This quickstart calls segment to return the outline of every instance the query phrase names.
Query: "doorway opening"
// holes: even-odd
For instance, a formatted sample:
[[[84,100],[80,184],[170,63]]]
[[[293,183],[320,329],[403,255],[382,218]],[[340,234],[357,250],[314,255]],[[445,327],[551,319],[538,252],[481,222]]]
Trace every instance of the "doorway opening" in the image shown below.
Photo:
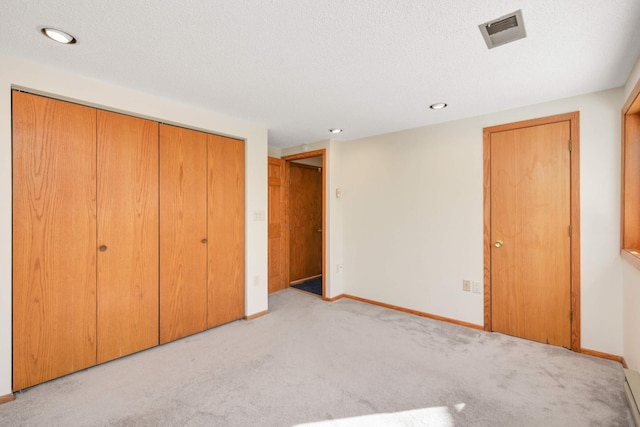
[[[325,258],[326,246],[326,150],[322,149],[284,157],[281,159],[269,158],[269,294],[290,287],[313,293],[324,298],[326,294]]]

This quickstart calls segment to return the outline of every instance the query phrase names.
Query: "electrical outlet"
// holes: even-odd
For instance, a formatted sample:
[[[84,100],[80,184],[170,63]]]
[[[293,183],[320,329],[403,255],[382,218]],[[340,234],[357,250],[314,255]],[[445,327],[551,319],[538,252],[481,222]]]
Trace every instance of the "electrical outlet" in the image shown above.
[[[463,291],[470,292],[471,290],[471,281],[467,280],[463,280]]]
[[[472,282],[472,292],[475,293],[479,294],[482,293],[482,283],[480,282]]]

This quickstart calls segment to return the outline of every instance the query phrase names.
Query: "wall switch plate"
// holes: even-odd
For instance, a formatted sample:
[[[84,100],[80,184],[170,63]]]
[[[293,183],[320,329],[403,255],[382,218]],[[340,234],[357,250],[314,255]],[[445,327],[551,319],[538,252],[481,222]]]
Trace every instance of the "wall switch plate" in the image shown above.
[[[471,281],[467,280],[463,280],[463,291],[470,292],[471,290]]]
[[[474,293],[478,293],[478,294],[482,293],[482,283],[480,282],[472,282],[472,292]]]

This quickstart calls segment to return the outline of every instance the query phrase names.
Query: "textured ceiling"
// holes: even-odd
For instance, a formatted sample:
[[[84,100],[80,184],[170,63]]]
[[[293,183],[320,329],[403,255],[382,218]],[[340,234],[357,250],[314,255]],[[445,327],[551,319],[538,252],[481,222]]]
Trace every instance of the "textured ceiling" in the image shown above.
[[[1,0],[0,5],[0,53],[59,68],[100,80],[169,98],[269,127],[269,145],[285,147],[328,139],[345,140],[421,126],[622,86],[640,53],[640,0],[494,0],[490,1],[454,0],[249,0],[243,1],[221,0]],[[527,38],[488,51],[477,25],[519,9],[523,11]],[[38,29],[46,25],[64,29],[77,36],[78,44],[70,46],[59,45],[43,37]],[[430,111],[428,105],[442,101],[450,105],[443,111]],[[345,128],[341,135],[329,135],[328,128]]]

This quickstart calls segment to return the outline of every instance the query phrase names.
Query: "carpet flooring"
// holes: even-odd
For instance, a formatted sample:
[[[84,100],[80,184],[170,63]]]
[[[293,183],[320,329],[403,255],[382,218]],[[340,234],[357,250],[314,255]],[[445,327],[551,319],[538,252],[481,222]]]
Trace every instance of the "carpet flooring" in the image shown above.
[[[567,350],[493,333],[483,332],[346,299],[330,303],[305,293],[287,289],[269,296],[270,314],[251,321],[237,321],[196,335],[42,384],[17,394],[14,401],[0,406],[0,426],[307,426],[311,427],[356,426],[628,426],[634,425],[623,392],[623,369],[618,363],[574,353]]]
[[[322,297],[322,277],[320,276],[292,286],[291,287],[318,295]]]

